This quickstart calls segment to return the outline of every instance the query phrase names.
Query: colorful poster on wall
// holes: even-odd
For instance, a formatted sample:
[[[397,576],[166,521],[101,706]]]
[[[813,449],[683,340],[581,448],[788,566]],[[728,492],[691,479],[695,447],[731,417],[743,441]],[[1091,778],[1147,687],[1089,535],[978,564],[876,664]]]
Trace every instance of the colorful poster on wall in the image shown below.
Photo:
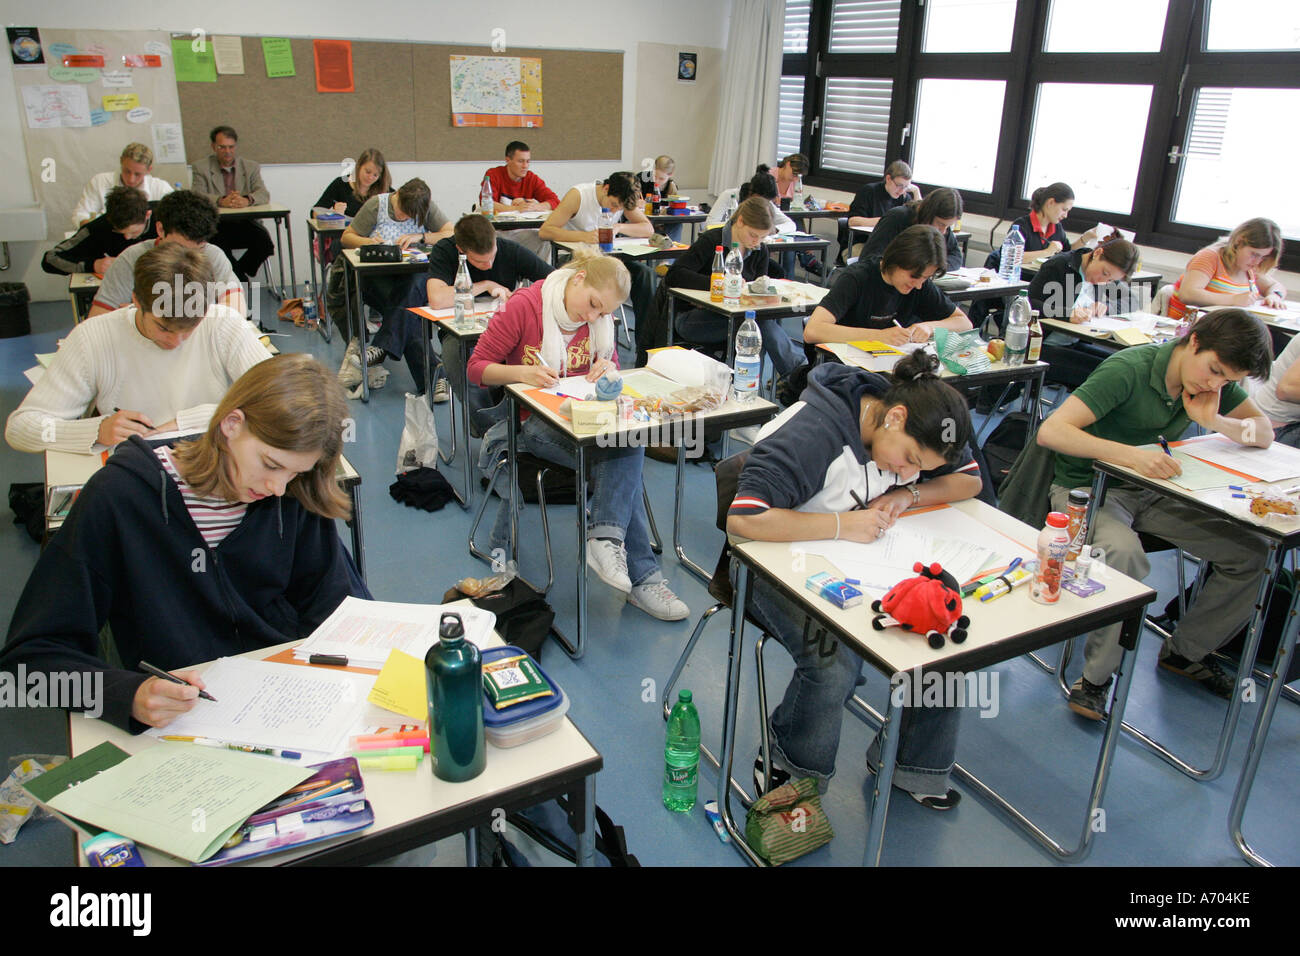
[[[45,62],[38,29],[33,27],[8,27],[7,32],[8,40],[12,61],[15,65],[32,65],[41,64]]]
[[[679,52],[679,62],[677,74],[678,81],[694,82],[696,78],[697,68],[697,54],[693,53]]]
[[[458,127],[539,127],[543,126],[541,58],[450,55],[452,113],[452,125]]]
[[[88,97],[84,86],[67,84],[44,86],[31,86],[22,88],[23,101],[29,128],[38,129],[69,127],[88,127],[92,125]]]
[[[187,35],[182,37],[172,37],[171,42],[175,71],[175,77],[178,82],[216,82],[216,69],[211,43],[202,43],[203,51],[199,52],[194,50],[194,38]]]
[[[286,38],[262,38],[262,45],[267,75],[269,78],[296,77],[296,72],[290,40]]]
[[[313,46],[317,91],[321,93],[354,93],[354,84],[351,42],[346,40],[313,40]]]

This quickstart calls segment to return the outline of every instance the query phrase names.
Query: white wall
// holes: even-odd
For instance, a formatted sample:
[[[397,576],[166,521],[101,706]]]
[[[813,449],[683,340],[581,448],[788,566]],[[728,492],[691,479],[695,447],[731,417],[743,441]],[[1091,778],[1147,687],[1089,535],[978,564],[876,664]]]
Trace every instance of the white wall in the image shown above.
[[[640,70],[637,49],[642,42],[678,45],[685,51],[724,47],[730,0],[608,0],[602,3],[567,0],[480,2],[441,0],[314,0],[312,4],[257,0],[229,0],[223,3],[188,4],[142,0],[32,3],[0,0],[0,19],[10,25],[96,29],[155,29],[186,33],[199,26],[211,34],[328,37],[490,45],[494,28],[505,28],[507,43],[539,47],[620,51],[624,53],[622,168],[638,168],[636,108],[641,84],[663,84],[656,62]],[[36,198],[22,143],[22,123],[9,55],[0,60],[0,207],[29,204]],[[302,222],[312,202],[339,170],[332,158],[327,164],[264,166],[264,177],[274,201],[293,208],[298,281],[306,279],[307,249]],[[487,165],[502,162],[495,154],[473,163],[392,163],[395,184],[417,175],[427,180],[440,207],[451,217],[468,209]],[[0,281],[26,281],[37,300],[65,297],[66,281],[40,271],[41,243],[18,243],[10,246],[13,264]],[[547,162],[545,156],[535,155],[533,169],[559,192],[580,181],[596,179],[611,171],[609,162]],[[690,123],[679,123],[656,136],[655,153],[694,155],[700,135]],[[684,186],[707,181],[707,168],[678,179]],[[66,219],[72,210],[47,210],[48,219]],[[601,109],[600,90],[591,90],[592,109]],[[705,124],[710,144],[716,115]],[[105,156],[104,169],[112,169],[115,157]]]

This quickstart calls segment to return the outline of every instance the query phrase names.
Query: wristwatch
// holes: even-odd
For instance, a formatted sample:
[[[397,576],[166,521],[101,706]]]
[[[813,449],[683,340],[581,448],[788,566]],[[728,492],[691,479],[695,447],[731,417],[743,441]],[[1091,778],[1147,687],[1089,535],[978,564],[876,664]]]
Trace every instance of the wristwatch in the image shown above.
[[[913,501],[912,508],[920,505],[920,493],[917,484],[914,483],[906,487],[911,493]]]

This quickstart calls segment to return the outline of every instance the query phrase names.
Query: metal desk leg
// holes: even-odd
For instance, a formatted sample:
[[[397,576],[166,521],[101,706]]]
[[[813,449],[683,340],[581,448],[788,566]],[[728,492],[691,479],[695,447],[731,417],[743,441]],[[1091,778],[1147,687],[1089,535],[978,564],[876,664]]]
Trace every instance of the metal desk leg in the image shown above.
[[[668,303],[668,317],[667,340],[667,345],[670,346],[674,345],[675,327],[676,297],[669,291],[667,295]]]
[[[466,370],[462,373],[459,399],[461,406],[461,435],[464,451],[464,457],[462,463],[463,487],[463,505],[467,510],[474,494],[471,470],[471,442],[470,427],[469,386],[466,360]],[[460,340],[458,344],[461,359],[465,360],[465,340]]]
[[[510,404],[508,410],[508,458],[509,478],[508,503],[510,519],[510,538],[511,558],[518,564],[518,516],[516,491],[518,479],[518,407],[512,392],[507,389]],[[486,494],[492,493],[490,486]]]
[[[594,865],[595,855],[595,808],[596,804],[595,791],[595,774],[586,776],[583,781],[581,828],[577,832],[576,865],[580,867],[589,867]]]
[[[362,581],[366,582],[365,560],[361,505],[359,490],[359,483],[352,485],[349,489],[352,508],[352,515],[349,525],[351,532],[353,559]]]
[[[1257,716],[1239,781],[1234,791],[1229,817],[1229,832],[1234,844],[1245,859],[1256,866],[1275,866],[1272,862],[1261,855],[1247,842],[1242,829],[1245,810],[1262,755],[1264,745],[1284,683],[1289,664],[1295,653],[1300,622],[1297,618],[1297,608],[1300,592],[1293,591],[1286,630],[1273,662],[1266,698]]]
[[[292,290],[287,290],[285,286],[283,250],[281,227],[281,221],[279,216],[271,216],[276,230],[275,247],[277,265],[278,287],[274,290],[278,298],[282,301],[292,295]]]
[[[731,615],[730,638],[724,700],[724,719],[723,746],[717,784],[717,802],[721,818],[731,838],[733,846],[754,865],[763,866],[769,865],[750,848],[732,813],[730,801],[731,793],[730,783],[735,753],[735,732],[737,716],[744,624],[744,610],[748,602],[750,587],[750,572],[743,562],[737,561],[733,564],[737,572]]]
[[[355,298],[354,303],[355,309],[354,314],[357,324],[359,344],[359,353],[358,358],[361,371],[361,398],[363,402],[368,403],[370,396],[367,356],[367,339],[368,335],[365,317],[362,290],[362,278],[359,270],[354,270],[355,289],[353,290]]]
[[[476,868],[478,865],[477,842],[477,827],[470,827],[464,833],[466,845],[466,868]]]
[[[318,269],[319,264],[309,248],[309,274],[316,297],[318,318],[317,330],[326,343],[330,343],[332,339],[332,317],[327,315],[325,304],[324,275],[326,270],[322,267]],[[332,243],[331,239],[317,234],[320,241],[321,256],[325,256]]]
[[[296,291],[296,270],[293,246],[290,214],[286,213],[283,217],[287,244],[291,287]],[[279,220],[277,218],[277,240],[278,238],[278,224]]]
[[[1031,393],[1030,404],[1030,414],[1029,435],[1031,439],[1035,436],[1041,417],[1041,408],[1042,396],[1045,380],[1046,369],[1040,368],[1028,384]]]
[[[867,841],[863,861],[863,866],[874,867],[879,865],[889,801],[896,764],[901,724],[901,713],[897,722],[892,719],[896,709],[892,693],[890,693],[877,738],[883,741],[880,756],[881,763],[874,776],[875,782],[868,811],[867,830]]]
[[[680,564],[699,579],[708,584],[712,576],[702,567],[687,556],[680,537],[680,532],[684,497],[685,445],[680,443],[677,447],[673,533],[674,549]]]
[[[575,494],[578,514],[577,529],[576,611],[577,619],[575,640],[571,641],[553,628],[553,632],[564,651],[574,660],[581,659],[585,652],[587,613],[586,601],[587,567],[585,552],[588,526],[587,513],[587,483],[585,471],[585,450],[579,443],[575,448]]]

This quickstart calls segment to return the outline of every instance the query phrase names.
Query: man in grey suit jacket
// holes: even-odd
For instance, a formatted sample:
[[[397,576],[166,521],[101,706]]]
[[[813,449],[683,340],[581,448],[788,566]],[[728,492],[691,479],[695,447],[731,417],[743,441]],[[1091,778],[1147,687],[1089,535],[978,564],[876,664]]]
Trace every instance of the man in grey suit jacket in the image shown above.
[[[269,203],[269,193],[261,177],[259,164],[236,156],[238,136],[235,130],[228,126],[218,126],[212,130],[210,137],[213,153],[204,163],[197,164],[194,170],[193,191],[211,197],[221,208],[241,208]],[[230,260],[237,276],[242,281],[249,281],[274,252],[274,244],[266,229],[254,220],[229,221],[224,218],[212,243],[222,249]],[[243,256],[236,258],[234,249],[245,249]]]

